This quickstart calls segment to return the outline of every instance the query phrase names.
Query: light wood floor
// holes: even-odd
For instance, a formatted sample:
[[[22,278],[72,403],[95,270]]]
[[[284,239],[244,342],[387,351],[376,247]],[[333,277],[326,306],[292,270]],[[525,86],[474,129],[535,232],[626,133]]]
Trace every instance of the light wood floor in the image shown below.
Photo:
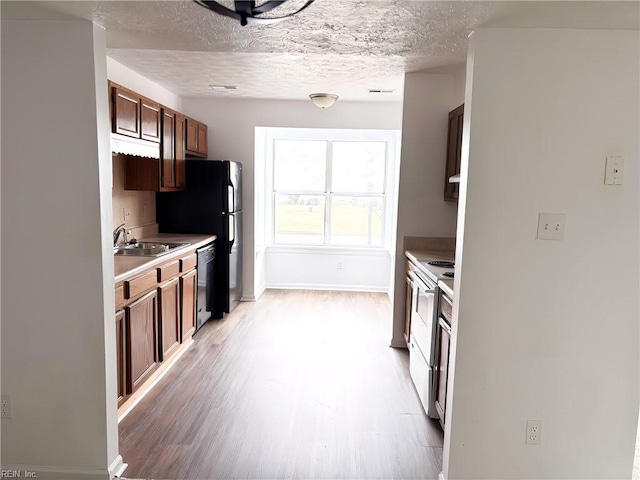
[[[408,373],[408,352],[388,347],[391,333],[390,305],[386,294],[270,290],[256,303],[244,303],[222,321],[210,321],[195,336],[195,343],[161,381],[120,424],[120,452],[128,466],[126,477],[165,479],[435,479],[441,469],[443,434],[437,423],[424,415]]]

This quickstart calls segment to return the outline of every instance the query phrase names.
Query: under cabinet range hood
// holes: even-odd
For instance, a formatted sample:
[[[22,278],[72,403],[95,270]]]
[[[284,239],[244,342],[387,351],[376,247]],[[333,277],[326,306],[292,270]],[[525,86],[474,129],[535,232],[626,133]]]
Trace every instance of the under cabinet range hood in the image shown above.
[[[113,154],[121,154],[140,157],[144,157],[156,159],[160,159],[160,144],[153,142],[130,137],[121,134],[111,133],[111,150]]]

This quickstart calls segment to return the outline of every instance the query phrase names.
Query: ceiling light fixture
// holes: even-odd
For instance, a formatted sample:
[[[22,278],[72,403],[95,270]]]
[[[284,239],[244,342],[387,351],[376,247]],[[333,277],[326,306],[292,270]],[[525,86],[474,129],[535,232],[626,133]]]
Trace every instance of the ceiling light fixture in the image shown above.
[[[294,11],[280,16],[269,16],[269,12],[291,0],[270,0],[262,2],[259,6],[256,1],[234,1],[234,9],[227,8],[215,0],[193,0],[198,4],[209,9],[218,14],[239,20],[242,26],[249,24],[264,24],[275,23],[290,17],[302,11],[312,4],[316,0],[307,0],[301,7]]]
[[[322,108],[327,108],[333,105],[338,99],[338,95],[326,93],[314,93],[309,95],[311,100],[317,107]]]
[[[213,90],[236,90],[237,88],[237,86],[233,85],[209,85],[209,88]]]

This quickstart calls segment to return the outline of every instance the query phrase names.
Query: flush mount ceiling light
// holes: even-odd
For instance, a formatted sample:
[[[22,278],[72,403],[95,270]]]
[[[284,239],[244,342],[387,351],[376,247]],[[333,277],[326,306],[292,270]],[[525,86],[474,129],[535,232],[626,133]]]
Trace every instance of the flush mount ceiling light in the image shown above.
[[[213,90],[236,90],[237,88],[237,86],[233,85],[209,85],[209,88]]]
[[[339,98],[338,95],[326,93],[314,93],[309,95],[311,100],[317,107],[322,108],[327,108],[333,105],[337,100]]]
[[[279,22],[300,12],[312,4],[316,0],[308,0],[294,11],[286,13],[275,12],[270,16],[271,11],[292,0],[271,0],[265,1],[258,5],[256,1],[242,1],[226,2],[234,4],[234,9],[223,6],[220,1],[212,0],[193,0],[197,3],[213,11],[218,14],[239,20],[242,26],[249,24],[266,24]]]

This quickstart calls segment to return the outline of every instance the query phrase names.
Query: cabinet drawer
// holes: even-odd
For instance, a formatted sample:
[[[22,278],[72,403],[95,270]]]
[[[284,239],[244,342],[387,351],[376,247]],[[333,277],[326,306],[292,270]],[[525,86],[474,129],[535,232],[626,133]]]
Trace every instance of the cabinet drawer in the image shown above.
[[[180,271],[179,261],[177,260],[168,264],[157,268],[157,282],[163,282],[172,278],[173,277],[177,276]]]
[[[144,274],[131,280],[124,282],[125,298],[130,299],[135,298],[143,293],[144,293],[157,285],[157,273],[153,270],[152,270]]]
[[[125,302],[124,295],[124,289],[123,285],[121,285],[115,288],[115,310],[121,310],[123,307]]]
[[[196,266],[197,262],[197,256],[195,253],[191,255],[180,259],[180,272],[186,272],[192,269]]]
[[[452,306],[451,302],[446,296],[442,295],[441,294],[440,305],[440,310],[441,314],[448,322],[450,325],[452,322]]]

